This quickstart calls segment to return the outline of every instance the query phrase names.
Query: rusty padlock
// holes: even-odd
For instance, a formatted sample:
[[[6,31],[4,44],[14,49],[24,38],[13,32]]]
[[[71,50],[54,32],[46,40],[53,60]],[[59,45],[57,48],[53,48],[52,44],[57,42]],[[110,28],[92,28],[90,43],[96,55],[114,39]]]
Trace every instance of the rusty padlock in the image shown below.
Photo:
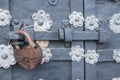
[[[26,40],[27,38],[28,44],[27,46],[23,46],[21,47],[17,45],[15,45],[15,48],[14,53],[15,51],[14,55],[16,60],[20,66],[28,70],[30,70],[34,69],[37,65],[41,63],[42,59],[42,50],[40,46],[36,43],[34,43],[28,33],[22,30],[20,30],[16,32],[16,34],[25,36]]]

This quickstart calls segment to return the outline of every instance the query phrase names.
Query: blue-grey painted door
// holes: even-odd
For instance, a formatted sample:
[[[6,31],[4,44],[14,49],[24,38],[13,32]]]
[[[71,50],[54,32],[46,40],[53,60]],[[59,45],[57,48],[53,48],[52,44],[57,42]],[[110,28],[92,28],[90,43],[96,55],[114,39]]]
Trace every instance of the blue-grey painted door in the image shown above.
[[[64,41],[57,40],[54,40],[50,41],[50,42],[48,47],[53,50],[51,51],[53,55],[53,56],[50,62],[38,66],[33,70],[29,70],[31,71],[25,70],[17,65],[17,64],[6,70],[2,68],[0,70],[0,80],[84,80],[84,60],[83,60],[80,62],[73,62],[72,63],[71,58],[69,55],[71,45],[72,46],[76,45],[76,44],[81,46],[84,47],[83,42],[84,41],[74,41],[69,43],[65,43]],[[12,16],[13,22],[15,18],[16,19],[19,21],[23,21],[23,27],[27,25],[28,26],[33,24],[32,17],[31,17],[33,13],[38,11],[39,10],[43,10],[51,15],[51,19],[52,18],[54,23],[53,24],[52,29],[51,27],[50,31],[58,31],[58,29],[62,28],[61,23],[64,20],[68,20],[68,16],[73,10],[83,12],[83,0],[4,0],[0,0],[0,8],[7,9],[9,10]],[[29,33],[34,36],[36,34],[32,33],[32,28],[29,28]],[[82,31],[83,29],[82,28],[78,29],[77,28],[73,30],[75,30]],[[12,29],[15,26],[11,26],[11,31]],[[15,22],[15,25],[19,24],[17,23]],[[57,3],[53,3],[56,2],[57,1]],[[52,39],[52,37],[50,38]]]
[[[86,79],[84,80],[111,80],[116,77],[116,78],[120,77],[120,67],[119,69],[120,64],[116,63],[113,59],[112,57],[113,55],[113,50],[115,49],[119,49],[120,47],[120,43],[119,45],[120,39],[119,40],[120,35],[118,34],[114,34],[109,28],[110,24],[109,26],[109,21],[114,13],[119,13],[120,11],[120,4],[119,0],[118,1],[112,0],[84,0],[84,6],[85,16],[95,15],[99,20],[99,26],[100,28],[98,29],[106,30],[108,33],[109,38],[107,42],[100,44],[94,41],[85,41],[85,49],[93,49],[97,50],[97,51],[99,54],[99,62],[98,60],[97,64],[92,65],[87,63],[85,63],[85,77]]]

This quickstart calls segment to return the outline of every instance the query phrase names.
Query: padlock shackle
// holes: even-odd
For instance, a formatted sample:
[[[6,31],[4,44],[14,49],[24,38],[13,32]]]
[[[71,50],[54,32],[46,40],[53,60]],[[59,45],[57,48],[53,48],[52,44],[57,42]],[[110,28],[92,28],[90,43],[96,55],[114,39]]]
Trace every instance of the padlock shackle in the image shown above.
[[[36,45],[32,40],[32,39],[28,33],[22,30],[18,30],[16,33],[16,34],[25,36],[25,37],[27,40],[30,46],[31,45],[33,47],[37,46]]]

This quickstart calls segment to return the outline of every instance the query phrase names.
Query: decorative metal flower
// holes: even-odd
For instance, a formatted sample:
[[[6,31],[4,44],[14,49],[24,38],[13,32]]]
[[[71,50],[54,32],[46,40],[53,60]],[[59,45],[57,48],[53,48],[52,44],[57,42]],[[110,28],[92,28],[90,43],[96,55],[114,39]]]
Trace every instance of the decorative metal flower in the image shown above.
[[[0,26],[5,26],[10,25],[10,21],[12,18],[9,11],[7,10],[0,9]]]
[[[53,24],[53,23],[52,19],[51,19],[49,14],[47,12],[46,14],[44,10],[38,10],[38,12],[33,13],[32,18],[34,21],[34,31],[48,31],[51,27]],[[39,43],[42,47],[43,45],[43,48],[47,47],[49,45],[49,41],[37,41],[37,43]],[[44,42],[44,46],[43,44]]]
[[[120,49],[117,49],[113,50],[113,59],[118,63],[120,63]]]
[[[111,79],[113,80],[120,80],[120,77],[116,78]]]
[[[90,64],[94,64],[98,62],[99,54],[95,52],[97,51],[94,50],[87,50],[87,53],[85,55],[85,62]]]
[[[10,65],[14,65],[16,63],[13,53],[14,55],[13,51],[13,47],[10,45],[6,46],[4,45],[0,45],[0,58],[1,56],[0,61],[0,67],[2,67],[6,69],[10,67]]]
[[[114,34],[116,34],[120,33],[120,13],[115,13],[111,18],[111,20],[109,22],[109,27],[111,31],[113,31]]]
[[[77,46],[73,46],[71,49],[71,52],[69,54],[71,57],[73,62],[74,61],[80,62],[81,60],[84,56],[84,49],[82,48],[78,45],[75,45]]]
[[[82,13],[81,12],[73,11],[72,14],[69,15],[69,20],[70,24],[72,24],[75,28],[83,26],[83,24],[84,18]]]
[[[37,31],[46,31],[50,29],[50,28],[53,24],[53,23],[52,19],[51,19],[49,14],[47,12],[46,14],[44,10],[38,10],[38,12],[34,13],[33,12],[32,18],[34,21],[34,30]]]
[[[87,16],[85,20],[86,29],[93,30],[99,27],[98,23],[98,19],[93,15],[89,16]]]
[[[48,48],[42,48],[43,54],[43,56],[41,64],[46,63],[44,62],[49,62],[52,57],[52,54],[50,49]]]

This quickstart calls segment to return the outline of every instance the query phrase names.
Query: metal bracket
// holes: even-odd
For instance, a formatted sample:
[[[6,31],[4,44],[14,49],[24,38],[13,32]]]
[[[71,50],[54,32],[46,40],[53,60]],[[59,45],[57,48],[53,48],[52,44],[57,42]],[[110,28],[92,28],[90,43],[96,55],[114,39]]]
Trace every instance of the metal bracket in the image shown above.
[[[14,27],[14,31],[15,31],[19,30],[22,26],[23,25],[23,21],[21,20],[15,19],[11,22],[13,29]]]

